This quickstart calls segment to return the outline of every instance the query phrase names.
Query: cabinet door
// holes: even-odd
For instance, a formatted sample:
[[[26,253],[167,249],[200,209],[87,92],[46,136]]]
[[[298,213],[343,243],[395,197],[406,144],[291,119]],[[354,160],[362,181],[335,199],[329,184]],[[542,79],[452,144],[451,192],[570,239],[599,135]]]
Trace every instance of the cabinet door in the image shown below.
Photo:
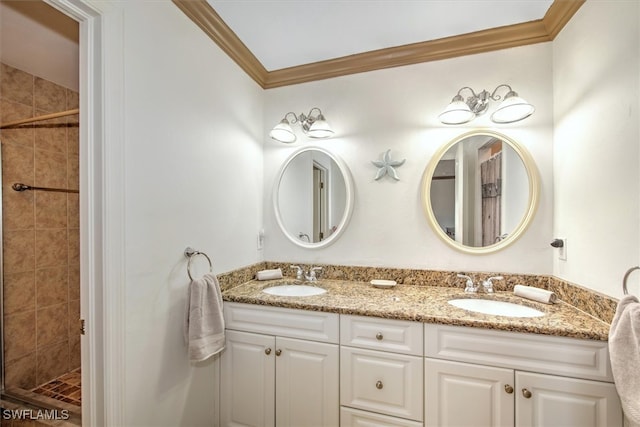
[[[614,384],[592,381],[521,372],[516,372],[516,426],[521,427],[533,426],[548,427],[605,427],[622,426],[622,414],[621,405]]]
[[[514,371],[510,369],[498,368],[426,358],[425,363],[425,426],[442,427],[450,427],[513,426],[514,420]]]
[[[221,372],[220,417],[222,426],[261,426],[270,427],[274,426],[275,410],[275,338],[271,336],[226,330],[226,346],[221,356]]]
[[[339,352],[338,345],[293,339],[276,337],[276,423],[278,427],[333,426],[339,426]]]

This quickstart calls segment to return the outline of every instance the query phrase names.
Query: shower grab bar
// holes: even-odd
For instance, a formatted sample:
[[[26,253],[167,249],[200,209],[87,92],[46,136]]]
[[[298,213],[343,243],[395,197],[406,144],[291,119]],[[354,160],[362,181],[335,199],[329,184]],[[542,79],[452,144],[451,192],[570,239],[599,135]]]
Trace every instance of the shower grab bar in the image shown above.
[[[54,192],[75,193],[79,193],[79,190],[64,189],[54,188],[43,187],[31,186],[21,183],[14,183],[12,186],[13,190],[20,192],[28,190],[47,191]]]
[[[4,123],[0,125],[0,129],[9,128],[22,125],[51,119],[56,118],[79,114],[79,109],[73,109],[69,110],[60,112],[47,114],[35,117]]]
[[[628,295],[627,282],[629,276],[632,272],[636,270],[640,270],[640,266],[636,266],[629,269],[625,274],[623,280],[623,291],[624,295]]]
[[[208,255],[203,252],[197,251],[190,247],[187,247],[184,252],[184,256],[188,258],[187,272],[190,280],[194,281],[191,271],[191,267],[192,261],[196,256],[200,255],[204,256],[207,260],[209,264],[209,273],[213,273],[212,262]]]

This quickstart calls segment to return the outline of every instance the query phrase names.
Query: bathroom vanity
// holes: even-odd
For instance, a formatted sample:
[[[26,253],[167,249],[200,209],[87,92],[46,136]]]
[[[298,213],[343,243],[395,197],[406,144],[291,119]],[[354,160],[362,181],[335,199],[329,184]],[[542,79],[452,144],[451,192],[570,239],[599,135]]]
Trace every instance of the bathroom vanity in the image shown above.
[[[407,285],[378,290],[363,282],[327,280],[320,283],[327,293],[309,297],[284,297],[269,295],[261,290],[274,284],[251,281],[224,291],[227,347],[221,358],[221,425],[316,426],[533,426],[622,426],[622,412],[611,374],[607,343],[608,325],[564,303],[545,305],[523,300],[506,291],[483,297],[529,305],[546,313],[538,318],[515,318],[481,314],[453,307],[446,301],[466,296],[460,288]]]

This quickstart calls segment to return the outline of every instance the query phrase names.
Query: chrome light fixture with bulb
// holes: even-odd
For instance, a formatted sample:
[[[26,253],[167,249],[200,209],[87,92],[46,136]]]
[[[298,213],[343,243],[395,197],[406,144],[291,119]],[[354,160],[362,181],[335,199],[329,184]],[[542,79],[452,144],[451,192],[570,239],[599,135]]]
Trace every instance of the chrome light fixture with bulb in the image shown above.
[[[471,121],[477,116],[485,113],[489,106],[490,101],[502,101],[491,115],[491,120],[495,123],[512,123],[517,122],[526,118],[533,114],[535,107],[524,100],[507,84],[500,84],[490,93],[486,90],[476,93],[471,87],[465,87],[461,88],[451,102],[438,117],[443,124],[454,125],[463,124]],[[471,95],[465,101],[461,93],[466,89],[470,91]],[[496,93],[502,88],[507,88],[508,92],[502,97]]]
[[[288,112],[280,122],[270,131],[269,136],[275,140],[284,143],[292,143],[296,141],[296,136],[290,124],[299,123],[304,133],[311,138],[320,139],[324,139],[333,136],[334,132],[329,125],[321,111],[318,107],[313,107],[306,116],[302,113],[298,115],[292,112]],[[313,113],[317,111],[315,115]]]

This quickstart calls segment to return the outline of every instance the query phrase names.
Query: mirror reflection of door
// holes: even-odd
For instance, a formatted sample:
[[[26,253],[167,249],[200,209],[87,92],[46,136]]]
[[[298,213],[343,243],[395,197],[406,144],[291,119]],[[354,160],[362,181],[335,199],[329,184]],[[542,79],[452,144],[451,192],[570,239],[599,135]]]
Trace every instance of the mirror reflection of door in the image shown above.
[[[328,215],[327,212],[327,182],[326,184],[327,169],[314,160],[313,165],[313,241],[318,242],[323,240],[325,236],[327,227],[326,224]]]

